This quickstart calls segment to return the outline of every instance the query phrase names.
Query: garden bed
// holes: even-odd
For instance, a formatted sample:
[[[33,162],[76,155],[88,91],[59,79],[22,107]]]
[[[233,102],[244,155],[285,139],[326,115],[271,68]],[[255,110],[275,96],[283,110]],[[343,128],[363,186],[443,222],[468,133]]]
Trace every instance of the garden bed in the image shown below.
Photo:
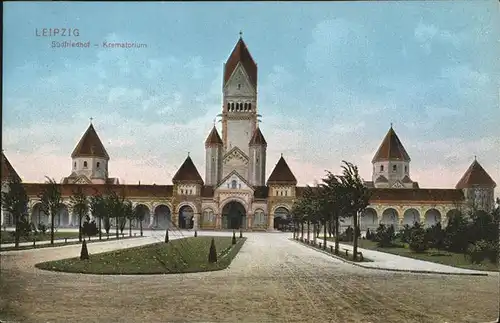
[[[200,237],[192,237],[172,240],[168,243],[163,242],[137,247],[91,255],[88,260],[80,260],[79,257],[36,264],[37,268],[48,270],[77,273],[96,274],[126,274],[130,275],[151,274],[162,274],[185,273],[221,270],[227,268],[244,243],[247,238],[238,238],[236,244],[232,246],[232,237],[214,237],[218,258],[217,263],[208,263],[208,256],[212,237],[204,236]],[[227,251],[222,258],[222,251]]]
[[[24,235],[20,237],[20,243],[38,241],[47,241],[51,239],[50,230],[45,233],[39,233],[35,235],[31,234],[27,239]],[[13,235],[14,231],[5,231],[5,230],[1,232],[0,244],[6,244],[15,243],[15,239]],[[62,239],[66,238],[69,239],[73,239],[78,238],[78,232],[54,232],[54,239]]]

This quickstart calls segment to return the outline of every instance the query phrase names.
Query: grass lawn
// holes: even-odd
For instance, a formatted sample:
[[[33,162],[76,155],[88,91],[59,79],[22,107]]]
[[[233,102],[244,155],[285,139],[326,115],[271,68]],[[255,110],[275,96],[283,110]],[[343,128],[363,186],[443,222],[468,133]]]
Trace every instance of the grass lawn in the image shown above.
[[[45,241],[50,240],[50,230],[44,234],[30,235],[28,239],[22,236],[20,238],[20,242],[31,242],[35,239],[37,241]],[[0,240],[1,244],[15,243],[14,234],[13,236],[14,231],[2,231]],[[66,238],[71,239],[78,238],[78,232],[54,232],[54,239],[62,239]]]
[[[463,254],[454,253],[446,251],[439,251],[436,249],[430,249],[423,253],[416,253],[410,250],[407,244],[400,244],[405,247],[394,247],[384,248],[378,247],[376,242],[360,239],[358,242],[358,247],[370,250],[374,250],[411,258],[426,261],[472,270],[494,271],[498,271],[499,269],[496,263],[492,263],[487,260],[484,261],[480,264],[471,264],[469,258],[465,258]],[[339,242],[342,244],[347,244],[352,245],[352,242]],[[334,242],[334,238],[327,238],[329,240]]]
[[[232,246],[232,237],[214,237],[218,256],[218,263],[208,263],[209,250],[212,237],[202,236],[171,240],[168,244],[164,242],[109,252],[90,255],[88,260],[81,261],[79,257],[36,264],[37,268],[56,271],[93,274],[169,274],[219,270],[227,268],[242,246],[247,238],[238,238],[236,245]]]

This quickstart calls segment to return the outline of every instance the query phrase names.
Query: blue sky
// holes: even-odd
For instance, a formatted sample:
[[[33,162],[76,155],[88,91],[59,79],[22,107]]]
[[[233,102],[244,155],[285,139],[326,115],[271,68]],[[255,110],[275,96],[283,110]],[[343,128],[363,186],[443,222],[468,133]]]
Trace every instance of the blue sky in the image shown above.
[[[240,30],[258,67],[258,105],[262,118],[261,129],[268,142],[268,176],[282,152],[302,185],[323,177],[325,169],[338,172],[343,158],[358,165],[364,178],[371,179],[371,160],[391,123],[412,158],[411,177],[425,187],[453,187],[476,155],[495,181],[500,182],[500,132],[499,49],[500,11],[497,1],[406,2],[230,3],[69,3],[8,3],[4,4],[2,144],[7,156],[25,181],[42,181],[46,175],[57,179],[69,175],[71,168],[70,154],[93,116],[95,126],[111,157],[110,173],[128,183],[171,184],[171,178],[189,152],[203,177],[204,171],[204,141],[222,104],[222,67],[238,39]],[[89,48],[50,48],[53,40],[89,41],[93,44],[122,41],[146,44],[148,48],[122,49],[93,46]],[[79,37],[36,37],[37,28],[79,28]]]

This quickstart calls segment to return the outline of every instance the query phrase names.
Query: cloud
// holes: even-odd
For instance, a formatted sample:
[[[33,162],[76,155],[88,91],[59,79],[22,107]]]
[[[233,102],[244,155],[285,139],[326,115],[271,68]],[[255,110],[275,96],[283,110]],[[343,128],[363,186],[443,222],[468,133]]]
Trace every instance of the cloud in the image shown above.
[[[433,43],[438,42],[442,42],[451,44],[455,47],[460,46],[461,40],[459,36],[447,30],[441,29],[432,24],[426,24],[421,20],[414,31],[415,38],[422,48],[427,55],[432,52],[432,47]]]

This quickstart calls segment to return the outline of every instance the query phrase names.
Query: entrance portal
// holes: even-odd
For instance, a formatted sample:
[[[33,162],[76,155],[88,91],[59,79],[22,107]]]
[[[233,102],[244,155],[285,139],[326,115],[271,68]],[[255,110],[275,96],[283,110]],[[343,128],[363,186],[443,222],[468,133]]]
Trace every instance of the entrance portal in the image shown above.
[[[240,202],[232,201],[225,205],[222,211],[222,229],[246,229],[246,212],[244,206]]]

